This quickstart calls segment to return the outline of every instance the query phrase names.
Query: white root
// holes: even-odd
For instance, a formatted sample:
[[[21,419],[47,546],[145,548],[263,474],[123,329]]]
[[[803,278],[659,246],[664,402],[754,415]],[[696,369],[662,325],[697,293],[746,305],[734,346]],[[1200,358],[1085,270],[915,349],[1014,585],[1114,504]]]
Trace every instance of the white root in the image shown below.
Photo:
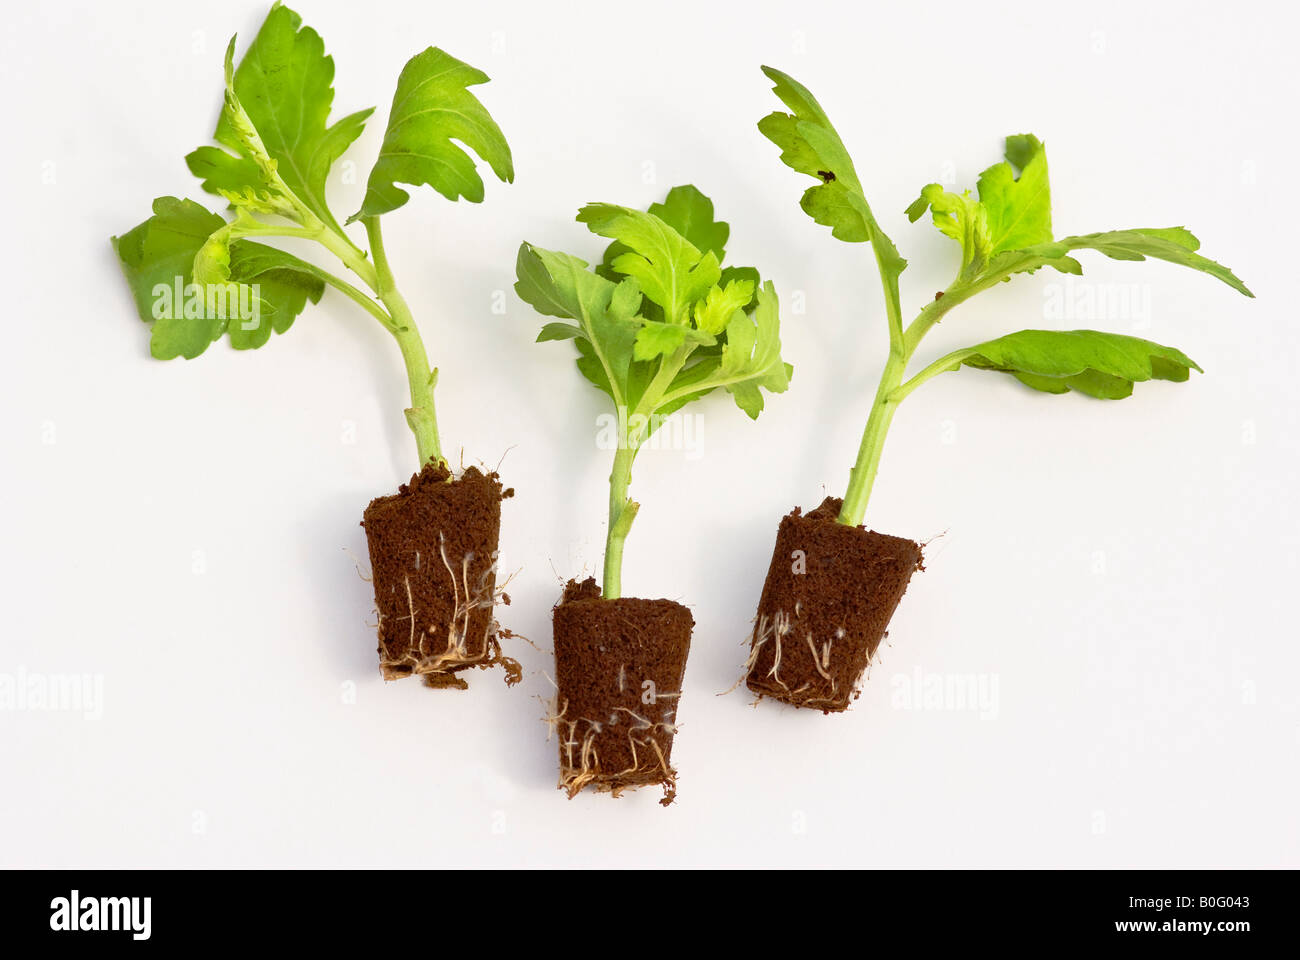
[[[792,691],[780,673],[783,659],[788,653],[783,642],[793,629],[790,615],[778,609],[771,617],[762,613],[750,640],[751,647],[738,680],[729,689],[718,695],[729,694],[749,679],[758,663],[763,648],[770,643],[773,647],[773,661],[765,676],[782,689],[777,698],[794,705],[833,709],[843,708],[838,696],[838,680],[830,671],[835,642],[845,640],[848,631],[842,626],[835,630],[834,637],[823,642],[819,648],[811,630],[804,636],[816,673],[830,684],[829,694],[824,687],[815,690],[812,682],[808,680]],[[795,619],[800,615],[801,602],[795,603]],[[767,694],[760,692],[754,701],[755,705]]]
[[[494,618],[490,618],[475,651],[470,650],[471,640],[469,636],[471,615],[481,609],[494,609],[504,596],[513,574],[502,584],[491,586],[490,580],[495,564],[483,573],[473,591],[469,586],[469,567],[474,555],[468,553],[462,558],[460,577],[456,575],[446,554],[445,538],[439,533],[439,554],[453,590],[453,613],[444,628],[447,634],[445,643],[433,644],[438,626],[432,625],[417,635],[417,614],[409,577],[404,578],[408,607],[407,614],[396,619],[410,619],[410,632],[407,647],[400,656],[395,656],[383,636],[381,615],[380,632],[381,672],[386,681],[414,675],[422,676],[426,685],[438,687],[452,686],[464,689],[469,685],[455,675],[455,671],[471,666],[488,667],[499,663],[506,668],[506,683],[511,686],[522,678],[522,669],[516,661],[502,654],[499,638],[507,633]]]
[[[563,731],[563,738],[559,743],[561,758],[558,786],[571,799],[588,786],[599,792],[608,792],[617,799],[625,789],[657,784],[663,787],[665,796],[661,803],[670,804],[676,795],[676,776],[655,736],[658,731],[672,737],[679,729],[672,720],[655,722],[626,707],[615,707],[616,711],[626,712],[633,722],[626,731],[632,762],[624,769],[614,772],[603,771],[595,739],[604,732],[615,733],[617,712],[606,723],[585,717],[566,719],[568,701],[558,710],[558,690],[544,719],[550,731]],[[643,762],[639,748],[648,747],[654,751],[654,758]],[[677,691],[672,697],[681,696]]]

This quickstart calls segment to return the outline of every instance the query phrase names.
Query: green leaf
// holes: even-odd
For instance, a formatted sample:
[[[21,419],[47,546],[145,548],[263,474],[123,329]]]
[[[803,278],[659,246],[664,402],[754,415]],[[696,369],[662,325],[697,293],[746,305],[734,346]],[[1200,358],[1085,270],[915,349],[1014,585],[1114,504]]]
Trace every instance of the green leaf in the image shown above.
[[[907,263],[878,224],[867,201],[849,153],[822,107],[808,90],[788,75],[765,65],[762,70],[774,83],[774,92],[792,113],[773,112],[759,122],[760,132],[780,148],[782,161],[796,171],[817,178],[820,182],[806,190],[800,205],[817,223],[831,227],[833,236],[845,242],[872,242],[886,290],[892,324],[900,325],[898,279]]]
[[[381,215],[404,205],[410,195],[395,184],[428,185],[452,202],[462,196],[473,203],[484,200],[484,185],[473,159],[461,145],[473,150],[504,183],[513,182],[514,172],[511,151],[498,125],[468,87],[488,82],[488,75],[432,46],[411,59],[401,72],[392,105],[388,126],[378,159],[369,176],[366,195],[361,209],[348,220]]]
[[[757,418],[765,403],[760,389],[775,393],[784,392],[788,387],[793,368],[783,361],[780,354],[779,325],[779,302],[772,284],[768,280],[758,292],[758,302],[752,317],[741,311],[734,313],[726,328],[726,343],[723,348],[718,373],[721,383],[733,396],[738,406],[753,419]]]
[[[628,407],[631,392],[630,372],[636,340],[642,325],[636,311],[642,297],[635,280],[628,279],[616,284],[588,270],[588,264],[579,258],[522,243],[518,252],[515,289],[519,297],[543,315],[578,321],[574,324],[547,324],[538,340],[575,338],[580,354],[577,364],[584,376],[611,397],[617,406]]]
[[[1228,268],[1196,253],[1201,243],[1185,227],[1131,229],[1052,239],[1050,196],[1045,148],[1031,133],[1006,138],[1005,161],[986,169],[979,178],[979,201],[975,201],[968,192],[957,196],[936,184],[927,185],[906,212],[913,223],[929,208],[938,229],[963,245],[963,278],[1031,273],[1047,265],[1063,273],[1082,274],[1082,265],[1068,253],[1081,249],[1094,249],[1115,260],[1138,260],[1153,257],[1211,274],[1249,297],[1254,295]]]
[[[543,342],[569,339],[584,336],[582,329],[574,324],[558,322],[553,322],[544,325],[537,337],[535,342]]]
[[[744,311],[754,298],[756,290],[753,281],[746,279],[733,279],[724,287],[715,285],[708,293],[705,299],[699,302],[695,308],[694,317],[696,329],[715,336],[724,332],[736,311]]]
[[[968,191],[958,194],[946,190],[939,184],[928,184],[905,212],[913,223],[929,208],[936,228],[962,245],[963,276],[971,277],[982,273],[992,260],[1001,253],[1052,242],[1050,196],[1045,151],[1040,141],[1031,134],[1006,137],[1005,160],[986,169],[978,179],[978,200]],[[1068,258],[1059,258],[1051,265],[1064,272],[1079,273],[1078,264]],[[1032,269],[1045,265],[1039,262]]]
[[[338,228],[326,200],[327,178],[333,164],[359,135],[372,109],[361,110],[328,125],[333,98],[334,62],[324,51],[323,41],[313,29],[303,26],[299,14],[277,3],[271,10],[233,75],[233,91],[285,184],[321,221]],[[225,148],[201,147],[185,158],[189,169],[203,180],[203,189],[228,197],[260,194],[265,186],[261,168],[249,147],[228,97],[213,138]]]
[[[963,268],[977,273],[986,265],[992,245],[987,213],[982,204],[967,191],[959,195],[946,190],[940,184],[932,183],[923,188],[919,197],[904,212],[913,223],[929,209],[935,226],[939,231],[955,240],[961,245],[963,256]]]
[[[1031,134],[1008,136],[1005,141],[1005,161],[990,167],[981,174],[977,183],[979,202],[987,222],[989,255],[994,256],[1002,251],[1019,249],[1052,240],[1050,192],[1045,151],[1041,142]]]
[[[719,270],[718,256],[725,252],[726,226],[713,218],[712,203],[693,187],[678,187],[646,213],[606,203],[583,206],[577,218],[597,234],[613,240],[602,264],[590,272],[584,260],[523,244],[517,264],[517,293],[541,313],[578,323],[548,323],[538,340],[575,339],[580,371],[630,414],[663,417],[721,386],[732,391],[739,405],[753,418],[763,409],[762,390],[781,391],[788,385],[790,369],[780,358],[778,302],[770,282],[757,289],[759,275],[754,268]],[[702,251],[683,234],[683,230],[708,248]]]
[[[318,303],[323,294],[325,285],[315,267],[277,248],[242,239],[230,244],[230,278],[241,285],[254,285],[260,294],[260,324],[230,320],[226,331],[235,350],[260,347],[269,341],[272,332],[279,334],[286,332],[308,303]]]
[[[672,355],[684,345],[688,330],[686,326],[651,321],[643,324],[636,337],[634,352],[634,359],[640,361],[650,361],[662,356]]]
[[[1197,364],[1177,349],[1134,337],[1087,330],[1067,331],[1024,330],[976,346],[956,354],[951,370],[961,365],[1010,373],[1032,388],[1049,393],[1064,393],[1072,390],[1102,399],[1119,399],[1131,395],[1134,383],[1155,380],[1186,382],[1191,369],[1202,370]]]
[[[711,251],[720,263],[725,257],[725,247],[731,230],[728,223],[714,220],[714,206],[711,200],[693,185],[682,185],[671,188],[663,203],[653,203],[647,211],[666,223],[698,250],[706,253]]]
[[[179,356],[189,359],[199,356],[221,333],[222,325],[206,317],[190,318],[173,315],[170,303],[164,306],[158,302],[163,290],[174,290],[177,277],[183,287],[191,282],[194,257],[211,234],[225,224],[223,218],[192,201],[162,196],[153,202],[153,216],[112,242],[135,300],[137,311],[143,321],[152,323],[151,352],[157,359],[169,359]]]
[[[759,272],[756,268],[728,266],[723,268],[717,285],[725,288],[735,282],[744,282],[749,284],[753,292],[750,301],[742,307],[747,312],[751,312],[757,304],[757,295],[762,283]]]
[[[309,264],[274,248],[242,239],[222,245],[217,257],[220,273],[213,278],[229,282],[196,285],[193,272],[196,257],[212,236],[226,226],[226,220],[193,201],[164,196],[154,201],[152,217],[112,241],[142,320],[152,323],[150,353],[158,359],[195,358],[225,332],[238,350],[263,345],[274,331],[285,332],[308,301],[318,302],[325,286]]]
[[[1146,228],[1112,231],[1069,237],[1053,243],[1030,248],[1023,252],[1033,256],[1058,257],[1068,251],[1090,249],[1100,252],[1112,259],[1138,261],[1151,257],[1191,268],[1215,277],[1249,298],[1255,296],[1230,269],[1197,253],[1200,243],[1191,232],[1182,227],[1168,228]]]
[[[720,263],[723,259],[730,230],[728,223],[714,219],[714,206],[711,200],[693,185],[672,187],[663,203],[652,203],[647,212],[662,220],[693,246],[705,253],[712,252]],[[612,266],[619,257],[633,251],[625,244],[616,240],[606,247],[601,263],[595,268],[597,273],[617,283],[623,276]],[[747,280],[756,292],[761,282],[759,272],[753,267],[730,266],[722,269],[718,284],[724,287],[733,280]],[[642,313],[647,320],[663,320],[662,312],[655,303],[648,301],[642,306]],[[752,297],[744,309],[751,310],[755,302]]]
[[[662,309],[665,321],[669,323],[687,323],[691,306],[706,295],[721,276],[717,256],[711,251],[703,253],[664,221],[653,214],[615,205],[597,203],[584,206],[576,217],[594,233],[618,241],[627,249],[613,258],[610,265],[615,272],[636,280],[645,297]]]

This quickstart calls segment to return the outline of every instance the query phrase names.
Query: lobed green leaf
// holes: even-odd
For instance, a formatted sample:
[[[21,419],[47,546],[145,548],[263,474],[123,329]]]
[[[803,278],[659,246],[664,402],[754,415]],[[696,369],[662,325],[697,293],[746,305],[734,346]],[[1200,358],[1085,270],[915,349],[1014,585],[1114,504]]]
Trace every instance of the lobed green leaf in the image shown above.
[[[580,210],[576,220],[586,224],[592,232],[617,241],[622,249],[608,265],[613,271],[636,280],[645,296],[662,310],[665,322],[674,324],[687,323],[689,309],[696,301],[704,297],[719,279],[721,272],[718,258],[713,251],[702,252],[664,221],[653,214],[610,204],[587,204]]]
[[[897,317],[899,310],[898,279],[907,264],[876,220],[864,192],[848,151],[824,110],[807,88],[782,71],[764,65],[763,71],[774,84],[773,91],[792,113],[773,112],[759,122],[759,131],[781,149],[781,160],[798,172],[817,178],[820,182],[806,190],[801,200],[801,208],[818,223],[830,227],[835,238],[848,242],[871,242],[880,267],[892,316]]]
[[[504,183],[514,182],[512,153],[499,127],[469,87],[487,82],[488,75],[432,46],[411,59],[400,74],[379,158],[370,173],[363,205],[348,221],[380,215],[401,207],[410,195],[395,184],[428,185],[452,202],[462,197],[476,203],[484,200],[485,189],[475,161],[461,145],[473,150]]]
[[[579,350],[578,365],[583,375],[628,411],[663,416],[722,386],[752,418],[763,407],[762,389],[780,393],[789,384],[790,368],[780,357],[778,301],[771,282],[759,286],[758,272],[752,268],[718,268],[728,235],[727,224],[714,220],[712,202],[693,187],[678,187],[646,213],[609,204],[591,204],[581,209],[578,219],[599,235],[613,240],[602,264],[593,271],[579,258],[522,244],[516,266],[518,295],[541,313],[562,319],[545,325],[537,340],[574,340]],[[682,230],[707,248],[698,248]]]
[[[238,350],[265,345],[273,332],[284,333],[309,301],[318,302],[325,287],[312,266],[278,249],[244,239],[222,244],[213,262],[217,272],[206,278],[214,282],[200,285],[204,310],[185,310],[185,301],[192,307],[196,300],[185,291],[193,283],[196,258],[212,236],[227,224],[223,218],[191,200],[164,196],[154,201],[152,217],[112,241],[142,320],[151,323],[150,353],[158,359],[196,358],[225,333]],[[225,316],[207,309],[207,287],[228,284],[238,287],[255,284],[260,293],[257,322],[230,316],[230,290],[220,289]],[[237,290],[238,296],[251,296],[251,291]]]
[[[322,221],[338,229],[325,197],[329,169],[360,134],[373,108],[355,112],[329,125],[333,97],[334,62],[325,52],[323,41],[312,28],[303,26],[300,15],[276,2],[233,74],[230,88],[269,157],[274,160],[276,173],[300,200]],[[264,172],[248,142],[241,117],[228,98],[213,136],[222,147],[203,146],[185,157],[189,169],[202,180],[203,189],[232,199],[261,196],[266,187]]]

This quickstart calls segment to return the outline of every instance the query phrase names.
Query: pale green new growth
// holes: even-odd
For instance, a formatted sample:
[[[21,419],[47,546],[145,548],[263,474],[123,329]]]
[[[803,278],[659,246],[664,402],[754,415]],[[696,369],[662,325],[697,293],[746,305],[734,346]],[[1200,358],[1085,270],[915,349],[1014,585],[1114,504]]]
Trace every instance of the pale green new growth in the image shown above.
[[[516,292],[541,314],[562,320],[545,324],[537,341],[574,339],[580,373],[612,399],[618,417],[619,442],[612,473],[603,584],[605,598],[620,597],[622,548],[639,505],[628,497],[631,467],[638,452],[666,417],[687,403],[721,387],[730,392],[740,408],[755,419],[764,407],[762,391],[783,392],[788,386],[791,369],[780,357],[778,302],[772,283],[761,283],[754,268],[721,268],[730,227],[714,218],[712,202],[693,186],[679,186],[645,212],[603,203],[584,206],[576,217],[593,232],[612,240],[601,263],[594,271],[580,258],[523,243],[518,251]]]
[[[1045,266],[1076,275],[1083,269],[1069,253],[1089,248],[1116,260],[1160,259],[1208,273],[1247,296],[1254,296],[1229,269],[1196,253],[1200,243],[1186,228],[1132,229],[1053,239],[1047,160],[1042,143],[1030,133],[1006,138],[1004,160],[980,174],[976,195],[951,193],[938,184],[927,185],[906,212],[913,222],[929,211],[936,227],[961,245],[961,264],[957,277],[904,328],[901,315],[898,278],[907,265],[874,219],[848,153],[824,111],[808,90],[783,72],[764,66],[777,95],[792,113],[776,112],[759,121],[759,130],[777,145],[787,166],[821,180],[806,191],[800,205],[817,223],[829,226],[839,240],[872,243],[884,294],[890,349],[838,519],[842,524],[861,525],[887,432],[898,403],[933,376],[965,366],[1008,373],[1035,390],[1056,394],[1076,391],[1096,398],[1117,399],[1131,395],[1134,383],[1152,380],[1186,381],[1197,365],[1179,350],[1133,337],[1093,331],[1026,330],[947,354],[905,381],[907,368],[925,334],[952,308],[1018,273],[1031,273]]]
[[[412,58],[401,73],[381,154],[371,172],[363,208],[347,222],[361,220],[368,238],[369,254],[346,234],[327,205],[326,186],[331,167],[359,135],[372,109],[355,112],[329,125],[334,64],[318,34],[277,1],[237,68],[234,37],[226,51],[224,103],[214,136],[219,146],[203,146],[185,159],[205,190],[225,198],[234,214],[229,221],[192,201],[163,196],[154,202],[152,217],[113,241],[142,319],[152,323],[151,352],[158,359],[195,358],[225,333],[235,349],[257,348],[289,327],[308,301],[317,302],[328,284],[355,302],[393,334],[403,358],[411,397],[405,416],[415,438],[419,465],[443,461],[433,397],[436,378],[409,307],[396,286],[383,244],[379,216],[401,206],[409,197],[395,183],[428,184],[449,199],[483,200],[484,189],[472,159],[452,139],[472,147],[504,182],[514,179],[510,152],[497,126],[467,87],[488,80],[484,74],[432,47]],[[310,262],[248,238],[290,237],[312,241],[337,258],[366,290]],[[204,308],[213,301],[254,302],[257,308],[253,321]],[[190,309],[159,309],[160,290],[195,291],[184,298]]]

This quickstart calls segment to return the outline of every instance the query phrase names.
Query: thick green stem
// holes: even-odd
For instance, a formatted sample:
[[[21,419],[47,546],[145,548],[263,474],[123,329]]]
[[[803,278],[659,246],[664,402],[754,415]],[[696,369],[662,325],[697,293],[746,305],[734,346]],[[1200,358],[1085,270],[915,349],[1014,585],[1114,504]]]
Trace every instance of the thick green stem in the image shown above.
[[[408,424],[415,438],[420,469],[430,462],[444,463],[438,432],[434,394],[436,371],[431,370],[425,348],[409,306],[397,289],[385,252],[378,218],[371,217],[364,220],[374,262],[375,291],[391,316],[394,324],[390,329],[402,354],[408,380],[411,404],[405,411]]]
[[[921,340],[947,312],[976,293],[1000,281],[1005,275],[999,274],[971,283],[959,278],[933,301],[927,304],[904,331],[890,316],[891,348],[865,427],[856,462],[851,471],[849,483],[837,521],[850,526],[861,526],[875,479],[886,436],[898,404],[918,386],[937,374],[954,368],[954,362],[961,363],[958,354],[951,354],[931,365],[904,385],[903,380],[908,366]]]
[[[857,459],[851,471],[849,484],[837,522],[851,526],[859,526],[862,522],[875,478],[888,429],[899,401],[891,395],[901,382],[907,363],[908,355],[892,352],[887,362],[866,424]]]
[[[640,506],[628,497],[627,493],[631,477],[631,468],[637,451],[635,447],[625,443],[616,453],[610,479],[609,519],[604,563],[603,586],[603,598],[616,599],[621,596],[621,573],[624,543]]]

